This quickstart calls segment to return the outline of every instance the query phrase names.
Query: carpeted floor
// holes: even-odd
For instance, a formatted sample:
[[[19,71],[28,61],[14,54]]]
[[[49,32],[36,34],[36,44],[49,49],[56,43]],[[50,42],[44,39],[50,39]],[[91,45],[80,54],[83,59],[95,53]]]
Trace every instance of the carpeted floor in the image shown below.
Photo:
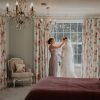
[[[0,100],[24,100],[25,98],[25,97],[32,88],[32,86],[28,87],[30,86],[25,86],[27,87],[22,87],[12,88],[8,88],[4,90],[1,90],[0,93]]]

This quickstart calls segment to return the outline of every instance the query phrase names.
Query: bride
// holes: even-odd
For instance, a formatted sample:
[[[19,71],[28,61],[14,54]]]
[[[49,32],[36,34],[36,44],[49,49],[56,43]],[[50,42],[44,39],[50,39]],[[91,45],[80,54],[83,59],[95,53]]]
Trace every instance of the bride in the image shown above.
[[[61,71],[61,75],[59,76],[63,77],[76,78],[75,72],[74,71],[74,67],[73,54],[73,49],[71,43],[71,41],[66,37],[63,38],[63,39],[65,42],[64,46],[62,48],[62,54],[61,52],[62,60]]]

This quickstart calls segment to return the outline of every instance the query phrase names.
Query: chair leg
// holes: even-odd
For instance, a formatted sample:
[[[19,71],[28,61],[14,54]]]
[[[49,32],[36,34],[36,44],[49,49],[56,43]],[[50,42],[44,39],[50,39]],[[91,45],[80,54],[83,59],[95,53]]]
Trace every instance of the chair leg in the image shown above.
[[[13,86],[15,89],[15,84],[16,80],[14,78],[13,82]]]
[[[31,80],[31,86],[33,82],[33,81],[32,77]]]

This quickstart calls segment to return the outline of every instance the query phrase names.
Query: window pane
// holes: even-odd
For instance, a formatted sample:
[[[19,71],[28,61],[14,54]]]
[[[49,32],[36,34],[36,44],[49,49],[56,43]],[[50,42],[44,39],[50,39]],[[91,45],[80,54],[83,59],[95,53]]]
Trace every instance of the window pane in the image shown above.
[[[55,38],[57,42],[61,42],[62,38],[67,36],[71,41],[72,43],[74,55],[74,63],[77,64],[82,64],[82,44],[79,43],[82,43],[82,27],[83,29],[82,23],[76,23],[78,22],[74,23],[56,23],[56,26],[55,24],[53,28],[52,26],[52,37],[54,37]]]
[[[52,29],[52,32],[56,32],[57,26],[56,25],[56,23]]]
[[[57,35],[57,42],[60,42],[61,41],[63,37],[63,33],[56,32],[58,33],[56,33]]]
[[[64,27],[63,25],[64,29],[64,32],[70,32],[70,23],[64,23]]]
[[[70,40],[70,33],[64,33],[64,37],[68,37]]]
[[[63,23],[57,23],[57,32],[63,32]]]
[[[78,33],[78,42],[82,42],[82,33]]]
[[[82,32],[82,23],[78,23],[78,32]]]
[[[78,64],[81,64],[82,62],[82,55],[78,55]]]
[[[77,23],[71,23],[71,32],[77,32]]]
[[[56,41],[56,33],[52,32],[51,36],[52,34],[52,37],[54,37]]]
[[[73,42],[77,42],[77,33],[71,33],[71,41]]]
[[[53,38],[55,33],[53,32],[52,32],[51,35]]]
[[[78,54],[81,54],[82,52],[82,45],[78,45]]]
[[[74,63],[77,64],[78,64],[78,55],[74,55]]]
[[[76,44],[74,45],[73,46],[73,50],[74,54],[77,54],[77,48],[78,48]]]
[[[78,23],[78,32],[82,32],[82,23]]]

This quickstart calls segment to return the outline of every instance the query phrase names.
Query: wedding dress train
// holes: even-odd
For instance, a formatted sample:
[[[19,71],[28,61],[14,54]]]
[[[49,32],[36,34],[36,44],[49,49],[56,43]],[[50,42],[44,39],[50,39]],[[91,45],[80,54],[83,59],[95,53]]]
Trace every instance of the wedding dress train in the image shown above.
[[[73,54],[73,50],[70,40],[69,40],[65,42],[65,44],[62,48],[62,54],[63,54],[61,67],[61,71],[60,76],[63,77],[76,78],[77,77],[75,73],[74,67]]]

